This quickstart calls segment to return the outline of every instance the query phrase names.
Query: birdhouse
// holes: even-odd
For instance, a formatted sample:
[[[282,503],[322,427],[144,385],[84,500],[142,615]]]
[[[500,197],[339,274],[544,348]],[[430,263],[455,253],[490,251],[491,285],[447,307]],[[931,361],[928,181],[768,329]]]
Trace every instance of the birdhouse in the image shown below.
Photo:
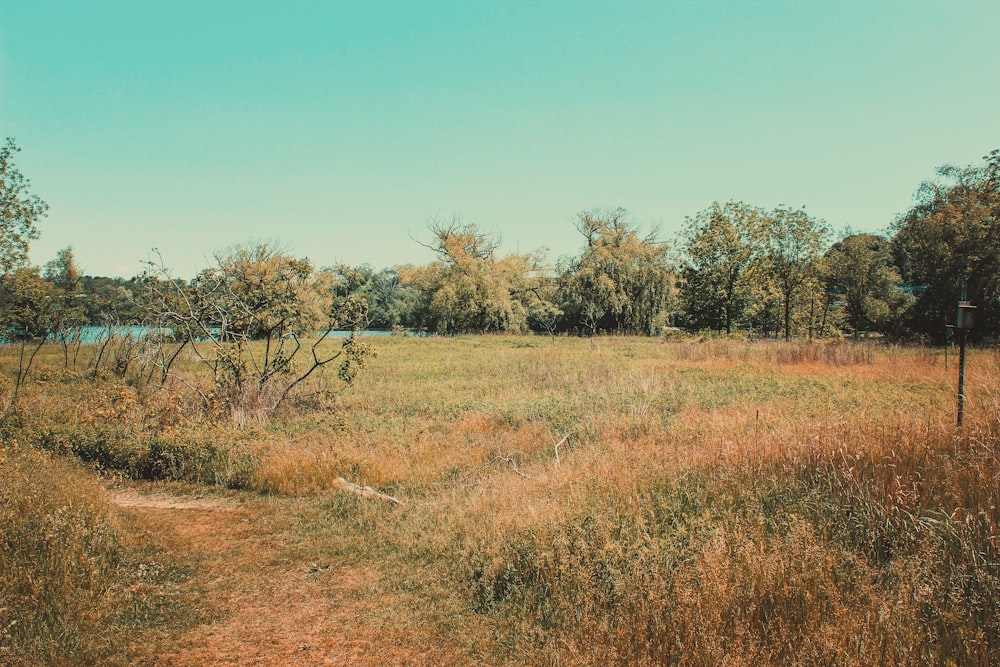
[[[971,305],[970,301],[959,301],[955,328],[962,331],[968,331],[974,328],[976,306]]]

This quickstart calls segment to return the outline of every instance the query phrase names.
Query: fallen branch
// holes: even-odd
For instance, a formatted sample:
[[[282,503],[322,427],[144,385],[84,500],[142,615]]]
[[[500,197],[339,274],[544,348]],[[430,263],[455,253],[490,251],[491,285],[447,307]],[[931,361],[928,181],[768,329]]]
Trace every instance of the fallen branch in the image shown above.
[[[566,434],[560,441],[554,445],[554,449],[555,459],[557,467],[560,465],[559,448],[562,445],[567,443],[569,439],[569,434]]]
[[[532,478],[518,469],[516,461],[514,459],[514,455],[520,452],[512,451],[505,455],[498,449],[495,456],[466,475],[461,481],[463,482],[467,481],[481,472],[490,467],[494,464],[502,461],[508,464],[513,472],[522,477],[528,479]]]
[[[384,501],[399,505],[404,504],[400,500],[392,496],[377,491],[371,487],[355,484],[346,480],[342,477],[338,477],[335,481],[335,485],[342,490],[359,495],[367,499],[375,499]]]
[[[529,476],[519,470],[516,462],[513,458],[513,452],[512,452],[506,456],[501,456],[498,452],[497,459],[500,460],[505,461],[510,467],[513,472],[522,477],[527,479],[531,479]]]

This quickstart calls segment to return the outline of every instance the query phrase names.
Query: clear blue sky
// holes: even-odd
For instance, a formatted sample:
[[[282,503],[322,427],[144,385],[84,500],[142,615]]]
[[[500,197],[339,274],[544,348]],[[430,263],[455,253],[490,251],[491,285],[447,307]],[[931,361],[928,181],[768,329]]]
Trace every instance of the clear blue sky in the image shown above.
[[[277,239],[322,267],[338,261],[386,266],[432,259],[414,240],[430,218],[458,216],[504,236],[506,251],[549,248],[551,257],[578,252],[581,242],[572,224],[576,212],[597,206],[625,206],[642,227],[659,224],[669,239],[684,220],[716,200],[739,199],[762,206],[800,205],[838,229],[880,230],[911,204],[914,190],[941,163],[973,163],[1000,144],[1000,1],[895,1],[451,2],[105,2],[0,0],[0,136],[14,136],[23,149],[18,163],[51,210],[31,255],[40,264],[69,244],[88,273],[132,276],[155,245],[179,274],[191,276],[213,252],[247,239]]]

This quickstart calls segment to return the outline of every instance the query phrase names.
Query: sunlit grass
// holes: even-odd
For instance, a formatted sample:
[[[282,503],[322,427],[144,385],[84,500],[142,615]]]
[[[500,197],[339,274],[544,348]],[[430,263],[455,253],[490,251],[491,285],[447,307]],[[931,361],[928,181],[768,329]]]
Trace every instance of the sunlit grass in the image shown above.
[[[162,390],[110,377],[94,381],[58,368],[59,358],[42,359],[21,411],[4,428],[24,444],[73,454],[129,477],[187,480],[303,499],[294,505],[301,559],[359,565],[376,572],[398,604],[378,621],[400,628],[429,624],[482,660],[515,664],[809,664],[992,663],[998,657],[1000,581],[997,550],[1000,357],[994,350],[974,350],[969,359],[966,427],[955,429],[956,366],[945,368],[943,351],[870,345],[723,340],[669,342],[634,338],[461,337],[420,339],[391,337],[377,340],[379,354],[348,388],[323,375],[303,384],[302,395],[267,424],[246,428],[201,410],[180,384]],[[402,498],[401,507],[355,498],[335,489],[338,476]],[[191,358],[179,365],[189,385],[205,380]]]
[[[141,632],[161,632],[181,627],[190,616],[190,599],[177,589],[184,576],[171,557],[160,554],[113,509],[97,481],[71,463],[8,440],[0,445],[0,644],[0,663],[15,665],[68,664],[126,664],[142,653]]]

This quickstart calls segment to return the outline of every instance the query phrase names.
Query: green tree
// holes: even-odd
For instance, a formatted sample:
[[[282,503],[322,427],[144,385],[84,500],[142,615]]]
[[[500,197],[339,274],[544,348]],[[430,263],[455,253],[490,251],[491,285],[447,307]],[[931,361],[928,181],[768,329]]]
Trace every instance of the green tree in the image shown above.
[[[335,293],[338,298],[347,298],[353,296],[361,299],[367,304],[366,328],[388,330],[411,325],[412,313],[418,296],[415,290],[402,284],[399,270],[396,266],[375,271],[368,263],[353,267],[341,264],[333,267],[329,267],[323,270],[332,275],[335,283]]]
[[[587,242],[581,254],[563,266],[559,280],[559,304],[568,319],[592,334],[600,330],[612,332],[649,335],[667,322],[675,278],[668,246],[656,239],[655,232],[643,237],[629,220],[624,208],[603,210],[597,209],[580,213],[575,226]]]
[[[903,278],[918,288],[919,293],[909,315],[909,325],[912,331],[927,335],[939,342],[945,339],[947,322],[953,324],[962,282],[966,282],[968,298],[978,307],[976,328],[972,334],[979,338],[1000,336],[1000,149],[984,157],[984,164],[964,167],[946,166],[937,169],[938,178],[921,184],[916,196],[917,203],[895,222],[895,240],[903,256],[906,273]]]
[[[5,339],[18,345],[18,368],[12,400],[7,409],[16,406],[20,388],[29,375],[35,357],[40,349],[53,334],[59,322],[59,292],[53,285],[41,277],[37,268],[19,267],[8,272],[0,288],[0,328]]]
[[[558,274],[542,260],[542,257],[538,257],[535,267],[529,275],[533,283],[531,290],[533,297],[530,301],[528,316],[528,324],[532,331],[548,334],[552,339],[564,323],[564,311],[557,305],[559,297]]]
[[[859,330],[872,330],[886,334],[906,304],[906,294],[899,288],[902,280],[894,261],[890,242],[880,236],[869,234],[848,234],[829,249],[823,257],[822,272],[827,294],[843,303],[846,324],[854,330],[856,336]]]
[[[56,258],[47,263],[43,276],[56,290],[58,297],[57,311],[58,315],[53,337],[62,346],[64,357],[64,366],[68,367],[70,362],[70,348],[74,349],[73,359],[75,364],[77,350],[82,341],[81,329],[87,322],[86,310],[82,301],[81,282],[82,280],[71,248],[65,248],[58,253]]]
[[[818,284],[818,266],[816,260],[822,255],[829,232],[828,228],[824,222],[808,215],[804,210],[779,206],[767,217],[764,238],[764,260],[775,289],[781,300],[782,324],[785,340],[791,340],[793,314],[801,302],[814,303],[816,288]]]
[[[705,210],[686,220],[682,234],[683,268],[682,299],[689,326],[696,328],[722,329],[729,335],[737,323],[741,321],[754,295],[755,287],[754,266],[761,254],[761,235],[765,227],[766,213],[760,209],[743,203],[730,201],[722,205],[715,203]]]
[[[323,296],[309,260],[295,258],[272,244],[258,243],[238,246],[215,257],[215,265],[200,272],[191,284],[192,292],[208,309],[204,323],[216,328],[225,340],[239,345],[256,339],[276,346],[289,335],[303,335],[319,329],[324,312]]]
[[[84,296],[80,300],[85,310],[87,325],[100,326],[128,324],[136,324],[143,321],[145,314],[139,306],[136,296],[147,288],[148,275],[127,279],[113,277],[85,276],[80,279],[81,292]]]
[[[422,317],[426,326],[442,333],[522,332],[527,330],[527,317],[532,289],[530,256],[516,254],[497,259],[496,252],[500,243],[499,238],[482,232],[475,226],[456,218],[447,223],[432,222],[433,242],[426,246],[436,253],[439,260],[427,266],[408,269],[402,276],[404,285],[411,286],[423,295]]]
[[[48,207],[46,203],[30,192],[30,183],[19,170],[13,159],[20,149],[12,138],[7,138],[0,150],[0,281],[8,272],[26,262],[29,243],[38,236],[37,224],[46,214]]]

